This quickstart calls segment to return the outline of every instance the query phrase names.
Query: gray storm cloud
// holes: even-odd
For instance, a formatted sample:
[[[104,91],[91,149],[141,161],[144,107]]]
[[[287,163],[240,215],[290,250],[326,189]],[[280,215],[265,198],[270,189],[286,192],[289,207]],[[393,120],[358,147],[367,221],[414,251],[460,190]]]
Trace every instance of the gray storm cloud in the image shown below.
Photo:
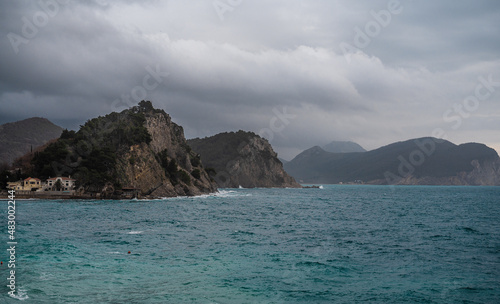
[[[44,116],[66,128],[75,129],[88,119],[135,103],[138,98],[148,99],[171,114],[174,120],[185,127],[187,137],[202,137],[225,131],[243,129],[265,134],[282,157],[290,159],[301,150],[333,140],[353,140],[370,149],[398,140],[430,135],[437,129],[443,130],[447,139],[457,142],[479,141],[499,149],[500,85],[500,43],[496,36],[500,29],[500,4],[496,1],[342,1],[188,1],[90,1],[86,2],[45,0],[37,2],[23,1],[0,3],[1,46],[0,67],[0,124],[34,116]],[[491,79],[489,91],[481,90],[482,96],[475,105],[466,97],[475,96],[481,77]],[[285,123],[277,113],[289,113]]]

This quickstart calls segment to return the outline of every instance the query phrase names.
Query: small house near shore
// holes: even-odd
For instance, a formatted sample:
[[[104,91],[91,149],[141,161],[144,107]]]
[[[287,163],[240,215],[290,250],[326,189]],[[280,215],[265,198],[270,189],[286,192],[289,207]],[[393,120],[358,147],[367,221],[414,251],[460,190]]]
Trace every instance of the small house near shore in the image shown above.
[[[58,177],[50,178],[43,182],[37,178],[29,177],[25,179],[15,182],[7,182],[7,189],[13,190],[26,191],[61,191],[70,192],[74,190],[76,186],[76,180],[69,177]]]
[[[45,182],[44,188],[50,191],[70,191],[74,189],[76,180],[71,178],[72,177],[53,177],[55,178],[51,178],[47,179],[46,184]]]
[[[23,190],[23,185],[24,181],[19,181],[15,182],[8,182],[7,185],[7,189],[14,190]]]
[[[40,179],[36,178],[28,177],[23,182],[23,188],[22,190],[32,191],[36,191],[42,188],[42,183]]]

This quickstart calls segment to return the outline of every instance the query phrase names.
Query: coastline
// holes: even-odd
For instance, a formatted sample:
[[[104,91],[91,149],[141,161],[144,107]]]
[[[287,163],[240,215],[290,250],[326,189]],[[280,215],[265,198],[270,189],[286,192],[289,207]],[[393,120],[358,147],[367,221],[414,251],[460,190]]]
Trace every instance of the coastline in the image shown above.
[[[112,195],[108,196],[97,194],[79,194],[63,192],[61,193],[54,193],[38,192],[34,192],[30,193],[20,193],[16,192],[15,196],[16,200],[19,199],[37,199],[41,200],[58,199],[118,199],[122,199],[145,198],[140,196],[131,194],[123,195]],[[0,200],[8,200],[9,196],[8,192],[1,191],[0,194]]]

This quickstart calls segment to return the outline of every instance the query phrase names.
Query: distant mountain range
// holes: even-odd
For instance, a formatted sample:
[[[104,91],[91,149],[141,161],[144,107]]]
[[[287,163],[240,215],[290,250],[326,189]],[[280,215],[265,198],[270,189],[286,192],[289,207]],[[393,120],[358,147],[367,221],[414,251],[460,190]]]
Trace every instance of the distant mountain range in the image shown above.
[[[500,185],[500,159],[496,151],[482,144],[472,143],[456,145],[448,141],[435,138],[427,137],[394,143],[368,152],[334,153],[327,151],[323,148],[316,146],[305,151],[298,155],[291,161],[284,164],[285,170],[300,182],[307,183],[350,183],[432,185]]]
[[[0,162],[10,164],[17,158],[45,144],[50,140],[58,138],[62,134],[63,129],[44,118],[35,117],[19,121],[0,125]]]
[[[366,150],[358,144],[351,141],[333,141],[328,144],[322,147],[322,149],[328,152],[339,153],[361,152],[365,152]],[[283,164],[287,163],[290,161],[280,158],[278,158]]]
[[[65,131],[44,118],[32,118],[0,126],[0,162],[10,164],[17,158],[26,154],[25,164],[33,164],[27,172],[43,178],[56,175],[55,168],[49,164],[61,164],[67,174],[75,175],[87,191],[102,191],[110,184],[139,189],[144,195],[161,196],[193,195],[215,191],[215,182],[220,187],[299,187],[296,181],[303,183],[323,183],[327,184],[348,183],[426,185],[500,185],[500,159],[496,151],[482,144],[474,143],[456,145],[448,141],[429,137],[394,143],[371,151],[366,151],[357,143],[336,141],[322,147],[316,146],[302,152],[289,162],[279,159],[269,143],[254,133],[241,131],[222,133],[208,138],[185,140],[182,127],[176,125],[164,111],[153,108],[150,102],[143,102],[138,106],[125,111],[90,120],[78,132]],[[92,153],[85,153],[80,147],[92,147]],[[67,158],[68,153],[77,155]],[[72,163],[76,159],[78,164]]]

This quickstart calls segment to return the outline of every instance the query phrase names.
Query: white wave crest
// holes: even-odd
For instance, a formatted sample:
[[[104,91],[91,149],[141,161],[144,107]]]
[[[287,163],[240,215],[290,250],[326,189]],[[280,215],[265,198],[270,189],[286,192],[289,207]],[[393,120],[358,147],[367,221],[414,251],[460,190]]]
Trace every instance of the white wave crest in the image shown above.
[[[161,201],[182,200],[190,199],[191,200],[203,199],[215,197],[243,197],[252,196],[252,194],[239,192],[240,191],[218,189],[217,192],[206,194],[194,196],[185,196],[169,197],[165,197],[155,200]]]
[[[131,231],[126,234],[141,234],[144,232],[142,231]]]

